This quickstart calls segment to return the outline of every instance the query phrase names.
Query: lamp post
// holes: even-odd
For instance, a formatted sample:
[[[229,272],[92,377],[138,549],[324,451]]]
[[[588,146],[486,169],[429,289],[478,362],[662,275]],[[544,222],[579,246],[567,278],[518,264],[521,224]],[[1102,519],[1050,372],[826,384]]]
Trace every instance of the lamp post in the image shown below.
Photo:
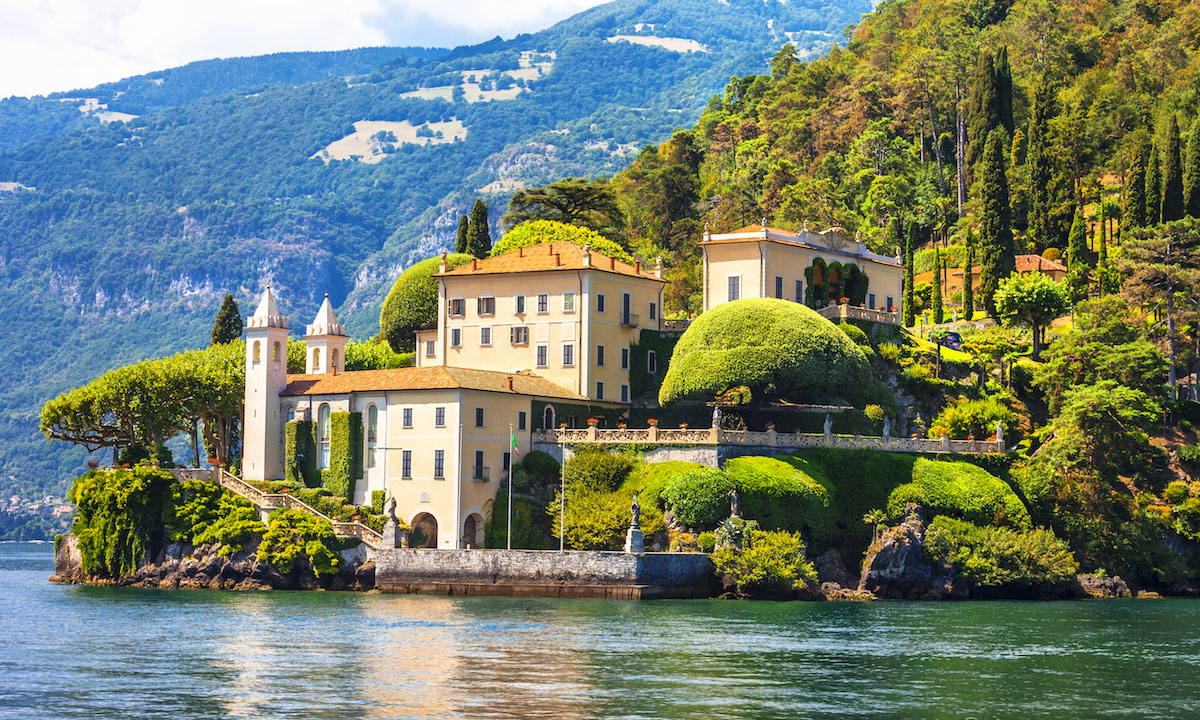
[[[560,552],[565,552],[565,464],[566,460],[565,455],[565,441],[561,431],[559,435],[560,451],[560,455],[562,462],[560,466]]]
[[[508,482],[509,486],[508,491],[507,517],[508,527],[506,535],[507,543],[507,549],[511,551],[512,511],[513,471],[513,465],[510,452],[510,458],[508,472]],[[510,422],[510,440],[515,443],[515,437],[513,433],[513,426]]]

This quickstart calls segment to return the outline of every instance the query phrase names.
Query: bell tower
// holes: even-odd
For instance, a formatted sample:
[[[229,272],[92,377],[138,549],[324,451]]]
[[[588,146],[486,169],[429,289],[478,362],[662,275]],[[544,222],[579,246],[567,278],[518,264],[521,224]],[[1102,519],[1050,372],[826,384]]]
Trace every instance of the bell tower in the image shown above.
[[[287,339],[289,328],[287,319],[279,313],[273,293],[268,285],[263,294],[256,310],[248,319],[244,332],[246,350],[242,474],[246,480],[275,480],[283,477],[283,449],[284,437],[279,398],[287,384]]]
[[[324,300],[311,324],[307,326],[305,335],[306,349],[306,374],[336,374],[344,370],[346,339],[344,327],[338,322],[326,292]]]

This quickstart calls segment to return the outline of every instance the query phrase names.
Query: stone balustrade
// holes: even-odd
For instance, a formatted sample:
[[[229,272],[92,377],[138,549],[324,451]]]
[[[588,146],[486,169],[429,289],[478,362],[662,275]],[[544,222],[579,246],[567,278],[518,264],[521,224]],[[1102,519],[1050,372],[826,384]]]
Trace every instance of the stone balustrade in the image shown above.
[[[871,309],[845,303],[825,306],[817,310],[818,314],[828,319],[837,321],[851,319],[855,319],[895,325],[900,325],[900,313]]]

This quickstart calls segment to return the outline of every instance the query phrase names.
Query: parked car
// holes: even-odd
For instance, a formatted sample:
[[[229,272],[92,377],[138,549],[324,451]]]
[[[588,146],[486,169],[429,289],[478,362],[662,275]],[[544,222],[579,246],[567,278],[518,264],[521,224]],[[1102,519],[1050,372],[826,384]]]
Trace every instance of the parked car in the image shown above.
[[[962,339],[959,333],[951,331],[947,331],[935,335],[932,340],[936,343],[953,350],[962,351]]]

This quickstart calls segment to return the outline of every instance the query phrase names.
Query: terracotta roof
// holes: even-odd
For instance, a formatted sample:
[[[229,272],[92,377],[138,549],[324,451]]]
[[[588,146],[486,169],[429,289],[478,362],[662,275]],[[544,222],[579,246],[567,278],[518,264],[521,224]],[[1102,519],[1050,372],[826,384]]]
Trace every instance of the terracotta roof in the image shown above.
[[[442,277],[453,277],[519,273],[567,271],[590,269],[661,282],[666,282],[651,272],[590,249],[590,266],[584,264],[584,249],[574,243],[557,242],[536,245],[516,250],[494,257],[477,260],[436,275]]]
[[[856,239],[846,237],[842,228],[831,228],[821,233],[805,231],[804,236],[792,231],[766,226],[767,235],[766,242],[811,249],[815,251],[869,260],[878,263],[902,267],[894,258],[867,251],[864,256],[855,251],[832,248],[829,241],[833,239],[829,234],[841,235],[842,241],[856,248],[858,243]],[[756,223],[727,233],[714,233],[704,239],[703,244],[708,245],[761,242],[764,226]],[[805,235],[814,241],[805,240]]]
[[[525,373],[506,373],[474,369],[436,366],[418,368],[414,367],[378,370],[350,371],[337,374],[288,374],[286,387],[281,394],[285,396],[314,395],[340,395],[355,392],[418,390],[466,389],[584,401],[583,397],[539,376]],[[513,382],[512,389],[507,388],[509,377]]]
[[[1057,272],[1068,273],[1068,268],[1059,262],[1046,259],[1039,255],[1033,254],[1016,255],[1016,272],[1040,272],[1044,273]],[[977,265],[972,267],[972,274],[977,275],[981,273],[981,266]],[[956,272],[951,270],[951,276],[962,276],[962,270],[960,269]],[[933,271],[926,271],[931,275]]]

